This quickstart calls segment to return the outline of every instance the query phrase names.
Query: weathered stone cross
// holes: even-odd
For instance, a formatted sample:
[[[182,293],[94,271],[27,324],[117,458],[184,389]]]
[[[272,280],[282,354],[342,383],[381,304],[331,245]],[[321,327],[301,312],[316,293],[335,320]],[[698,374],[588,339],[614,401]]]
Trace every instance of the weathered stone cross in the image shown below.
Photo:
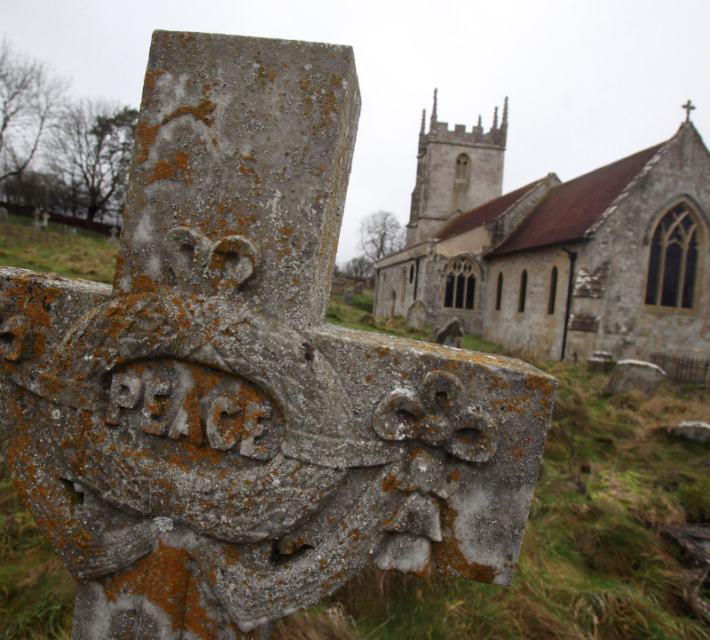
[[[325,325],[324,320],[360,105],[352,51],[349,47],[203,34],[156,32],[153,36],[136,141],[114,287],[8,268],[0,270],[0,388],[2,445],[14,482],[45,535],[78,581],[73,638],[79,640],[267,637],[270,622],[321,600],[372,563],[426,577],[437,571],[505,586],[512,580],[541,458],[556,381],[519,361]]]

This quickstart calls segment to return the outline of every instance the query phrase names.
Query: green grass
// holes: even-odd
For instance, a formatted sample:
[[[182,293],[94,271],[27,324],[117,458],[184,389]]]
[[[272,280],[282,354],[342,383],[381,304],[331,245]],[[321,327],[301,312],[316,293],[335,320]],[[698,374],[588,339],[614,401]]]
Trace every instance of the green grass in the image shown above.
[[[64,276],[82,278],[109,283],[113,282],[117,245],[109,245],[104,237],[95,237],[87,232],[81,231],[75,236],[61,234],[61,225],[50,223],[47,230],[37,229],[32,226],[32,220],[17,216],[10,216],[11,224],[0,225],[0,265],[17,267],[40,271],[57,273]]]
[[[371,567],[327,601],[276,624],[273,640],[458,640],[577,639],[581,640],[670,639],[708,640],[710,628],[693,617],[684,595],[695,575],[660,535],[662,528],[687,522],[710,523],[710,445],[694,444],[668,436],[667,428],[683,420],[708,420],[710,397],[707,389],[663,383],[653,400],[632,393],[607,398],[602,394],[608,375],[587,372],[584,365],[534,361],[559,379],[558,397],[513,588],[506,589],[440,575],[431,581]],[[32,520],[4,472],[0,468],[0,637],[11,639],[69,638],[74,583]],[[0,263],[111,281],[115,248],[96,238],[67,237],[26,227],[27,235],[14,234],[11,242],[3,231],[21,227],[12,224],[0,229]],[[373,318],[373,293],[366,291],[350,307],[333,295],[326,321],[349,327],[418,339],[430,339],[433,330],[407,330],[403,318]],[[493,352],[503,352],[494,345],[466,335],[463,347]],[[70,258],[83,251],[83,258]]]

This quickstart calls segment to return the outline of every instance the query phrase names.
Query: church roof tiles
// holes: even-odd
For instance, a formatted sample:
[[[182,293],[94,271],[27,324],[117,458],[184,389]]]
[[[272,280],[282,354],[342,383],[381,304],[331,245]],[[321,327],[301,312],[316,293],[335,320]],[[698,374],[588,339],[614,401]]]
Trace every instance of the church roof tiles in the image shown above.
[[[440,241],[478,227],[497,218],[514,205],[529,192],[544,180],[543,178],[486,203],[474,209],[460,215],[442,229],[436,236]]]
[[[548,246],[581,239],[629,184],[643,169],[664,144],[659,144],[552,188],[547,195],[528,216],[508,237],[502,244],[487,255],[494,256]]]

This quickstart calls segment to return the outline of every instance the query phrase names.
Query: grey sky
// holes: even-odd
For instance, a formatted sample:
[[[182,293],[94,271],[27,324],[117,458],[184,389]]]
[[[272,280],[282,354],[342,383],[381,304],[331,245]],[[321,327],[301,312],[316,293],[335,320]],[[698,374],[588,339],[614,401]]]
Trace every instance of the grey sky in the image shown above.
[[[340,263],[356,255],[358,219],[378,208],[393,211],[404,224],[408,220],[410,194],[414,185],[418,131],[423,107],[430,113],[433,88],[439,88],[439,120],[472,126],[481,113],[486,130],[491,124],[494,107],[510,96],[510,121],[504,183],[504,193],[555,171],[563,181],[670,138],[686,115],[680,107],[689,97],[699,106],[692,116],[701,134],[710,134],[710,5],[706,0],[598,0],[582,2],[567,0],[424,1],[362,0],[355,2],[304,0],[120,0],[0,0],[0,30],[19,50],[51,63],[59,74],[71,77],[74,95],[106,98],[138,106],[151,34],[154,29],[185,30],[341,43],[354,46],[363,104],[338,258]]]

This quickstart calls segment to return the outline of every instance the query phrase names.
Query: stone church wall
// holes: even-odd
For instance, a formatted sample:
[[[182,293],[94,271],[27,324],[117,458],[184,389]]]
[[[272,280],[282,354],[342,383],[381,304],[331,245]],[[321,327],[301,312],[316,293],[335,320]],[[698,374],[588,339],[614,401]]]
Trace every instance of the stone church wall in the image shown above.
[[[499,257],[489,261],[485,295],[484,326],[483,335],[484,339],[506,347],[522,355],[535,354],[546,359],[560,359],[566,307],[566,299],[569,274],[569,257],[560,247],[539,250]],[[558,271],[554,313],[549,315],[548,310],[552,268],[556,266]],[[520,288],[523,270],[527,272],[527,282],[524,312],[519,312]],[[497,281],[499,273],[504,274],[500,310],[496,310]]]
[[[437,253],[426,265],[426,276],[421,297],[424,301],[428,310],[428,325],[434,327],[443,327],[451,318],[458,318],[465,333],[478,337],[482,336],[483,328],[483,310],[485,302],[485,284],[486,278],[485,265],[478,256],[473,256],[478,270],[476,274],[476,294],[473,310],[450,308],[444,307],[445,282],[445,271],[452,258]]]
[[[602,298],[574,297],[574,313],[596,313],[601,317],[597,334],[574,335],[570,341],[570,353],[576,351],[585,357],[595,348],[610,351],[616,358],[631,357],[646,359],[653,353],[708,358],[710,354],[710,262],[708,254],[708,237],[710,229],[710,159],[698,136],[690,130],[675,142],[649,171],[638,179],[629,194],[609,217],[599,225],[592,243],[594,251],[588,266],[591,274],[608,263],[605,290]],[[665,213],[681,200],[689,202],[698,213],[703,225],[696,282],[694,308],[689,310],[645,305],[645,298],[651,240],[656,224]]]
[[[610,351],[615,358],[649,358],[652,353],[708,358],[710,354],[710,260],[708,239],[710,235],[710,157],[693,131],[688,131],[666,150],[661,159],[629,186],[627,195],[619,200],[606,218],[599,221],[588,242],[567,247],[577,252],[566,349],[566,360],[584,360],[596,350]],[[559,359],[561,355],[570,260],[560,246],[491,259],[489,266],[483,335],[486,339],[524,354],[535,354],[544,358]],[[645,305],[651,239],[656,225],[662,216],[681,200],[690,203],[703,225],[699,249],[694,308],[689,310]],[[553,266],[558,267],[558,284],[555,314],[551,316],[547,313],[550,273]],[[517,312],[522,269],[529,273],[525,312]],[[494,310],[498,272],[505,276],[501,311]]]

